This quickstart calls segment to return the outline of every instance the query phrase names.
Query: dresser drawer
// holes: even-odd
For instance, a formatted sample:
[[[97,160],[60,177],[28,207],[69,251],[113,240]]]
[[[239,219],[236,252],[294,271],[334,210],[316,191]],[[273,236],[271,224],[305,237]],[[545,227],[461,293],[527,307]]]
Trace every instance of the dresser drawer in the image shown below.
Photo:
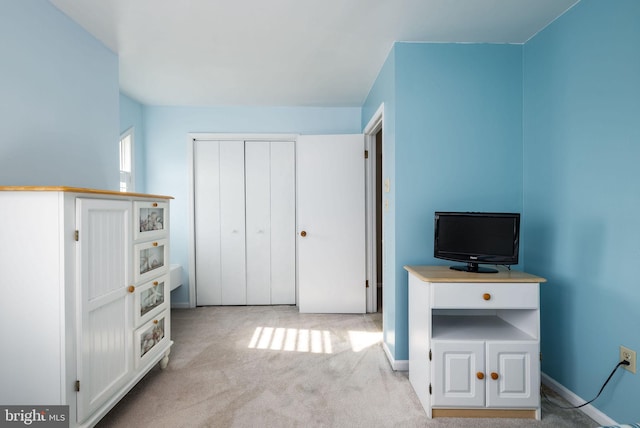
[[[432,308],[449,309],[536,309],[539,305],[539,283],[434,283],[432,287]]]
[[[134,343],[136,356],[135,361],[136,367],[152,358],[155,355],[157,355],[157,351],[163,349],[162,344],[169,342],[170,332],[170,319],[167,315],[169,311],[164,311],[143,326],[136,330],[134,335],[136,339]]]

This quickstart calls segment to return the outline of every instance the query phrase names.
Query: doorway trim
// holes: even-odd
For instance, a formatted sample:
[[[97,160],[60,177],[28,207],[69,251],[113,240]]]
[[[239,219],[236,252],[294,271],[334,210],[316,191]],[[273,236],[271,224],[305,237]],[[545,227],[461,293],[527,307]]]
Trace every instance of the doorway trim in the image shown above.
[[[377,312],[377,284],[376,277],[377,265],[376,242],[376,206],[383,202],[376,200],[376,159],[376,134],[383,129],[384,111],[384,103],[381,103],[379,107],[373,115],[364,129],[365,141],[365,148],[368,152],[368,156],[369,162],[366,162],[365,177],[366,221],[366,267],[367,278],[369,285],[367,289],[367,305],[366,309],[368,313],[372,313]],[[383,242],[383,274],[384,272],[384,240]],[[384,145],[384,137],[381,145]],[[384,228],[382,234],[384,237]]]

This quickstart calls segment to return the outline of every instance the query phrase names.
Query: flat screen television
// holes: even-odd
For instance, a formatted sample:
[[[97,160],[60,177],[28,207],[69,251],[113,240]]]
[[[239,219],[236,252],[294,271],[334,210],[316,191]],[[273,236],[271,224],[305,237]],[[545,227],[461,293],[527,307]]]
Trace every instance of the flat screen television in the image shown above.
[[[482,267],[478,264],[510,265],[518,263],[520,214],[516,213],[453,212],[435,212],[434,237],[434,257],[436,258],[466,263],[466,265],[455,265],[450,268],[468,272],[489,273],[499,272],[491,268]]]

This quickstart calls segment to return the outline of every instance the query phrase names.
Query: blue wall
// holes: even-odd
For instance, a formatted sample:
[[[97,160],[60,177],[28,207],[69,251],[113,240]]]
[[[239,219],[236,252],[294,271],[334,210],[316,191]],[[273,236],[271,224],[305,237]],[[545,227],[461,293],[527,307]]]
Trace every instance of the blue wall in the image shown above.
[[[0,93],[2,97],[0,104],[0,185],[62,185],[117,190],[119,177],[118,156],[118,57],[98,41],[45,0],[3,1],[0,10]]]
[[[376,103],[390,101],[390,114],[385,116],[385,124],[393,126],[383,134],[384,167],[393,173],[382,172],[391,179],[390,209],[385,214],[384,226],[385,252],[389,262],[385,264],[384,289],[385,342],[396,360],[408,360],[407,289],[407,273],[402,266],[445,263],[433,258],[433,214],[437,210],[522,212],[522,45],[396,43],[388,61],[394,61],[394,66],[386,64],[363,107],[363,123],[368,120]]]
[[[135,192],[146,193],[146,167],[145,163],[146,151],[144,128],[144,124],[143,105],[135,100],[122,93],[120,95],[120,132],[121,134],[133,127],[134,147],[134,176]]]
[[[619,344],[640,351],[640,288],[637,271],[640,248],[640,231],[637,214],[640,209],[640,2],[636,0],[583,0],[525,45],[524,66],[524,221],[526,269],[549,279],[541,294],[543,371],[584,399],[592,398],[617,362]],[[594,406],[620,422],[639,421],[640,376],[620,370]]]
[[[188,202],[189,198],[187,152],[187,134],[191,132],[220,133],[287,133],[311,134],[360,133],[360,108],[251,107],[147,107],[143,109],[145,128],[146,154],[145,158],[146,170],[146,192],[170,195],[175,198],[171,204],[171,263],[179,263],[184,267],[183,286],[175,290],[172,295],[172,303],[180,305],[186,304],[189,298],[188,257]]]

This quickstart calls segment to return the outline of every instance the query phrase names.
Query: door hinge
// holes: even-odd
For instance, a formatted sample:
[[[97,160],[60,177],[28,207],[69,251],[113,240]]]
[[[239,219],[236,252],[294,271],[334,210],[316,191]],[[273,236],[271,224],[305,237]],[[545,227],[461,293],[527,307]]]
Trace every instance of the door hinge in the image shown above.
[[[366,288],[369,288],[369,282],[370,281],[366,280]]]
[[[369,152],[370,151],[366,150],[364,152],[364,158],[367,159],[369,158]]]
[[[79,241],[79,230],[76,230],[74,234],[74,237],[75,241]]]
[[[432,352],[433,351],[429,350],[429,361],[432,361]]]
[[[432,385],[430,382],[429,387],[429,394],[432,395]]]
[[[77,380],[75,382],[75,391],[78,392],[80,391],[80,382],[81,381]]]

